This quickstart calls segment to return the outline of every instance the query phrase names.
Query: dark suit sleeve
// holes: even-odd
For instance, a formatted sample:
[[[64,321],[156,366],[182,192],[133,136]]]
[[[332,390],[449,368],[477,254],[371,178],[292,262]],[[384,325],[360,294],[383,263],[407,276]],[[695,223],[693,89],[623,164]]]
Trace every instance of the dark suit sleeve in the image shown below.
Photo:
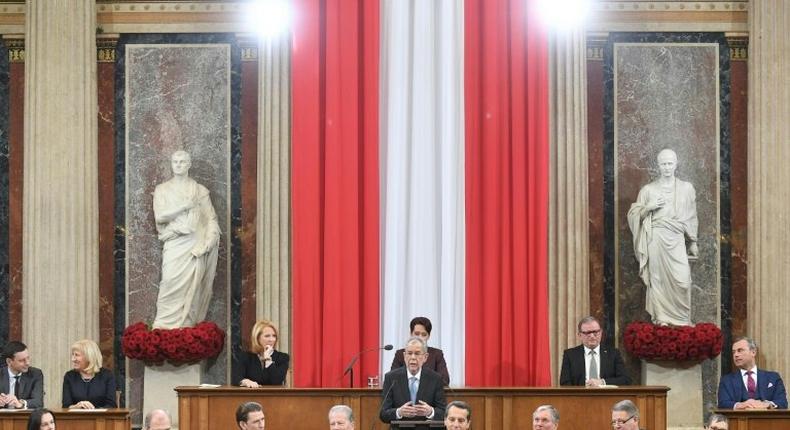
[[[632,381],[625,368],[624,362],[620,353],[618,349],[612,349],[612,353],[614,362],[614,376],[608,376],[604,378],[607,385],[631,385]]]
[[[72,397],[71,382],[69,376],[69,372],[65,373],[63,382],[62,387],[62,408],[68,408],[74,404]]]
[[[288,354],[282,353],[275,350],[272,359],[272,363],[268,368],[264,368],[264,385],[283,385],[285,381],[286,376],[289,366],[290,359]]]
[[[447,403],[443,384],[438,381],[434,386],[434,401],[431,405],[434,409],[434,416],[430,419],[440,421],[444,420],[445,414],[446,405]]]
[[[32,409],[43,407],[44,385],[42,370],[31,368],[28,373],[31,378],[31,391],[28,397],[24,399],[27,403],[27,408]]]
[[[443,351],[437,349],[436,372],[440,374],[442,381],[445,386],[449,385],[450,381],[449,370],[448,372],[447,364],[443,355]]]
[[[724,375],[720,380],[718,391],[718,408],[723,409],[733,409],[735,405],[738,401],[736,396],[732,389],[731,375]]]
[[[233,359],[234,365],[232,366],[231,379],[231,384],[235,386],[239,386],[242,379],[246,379],[247,367],[247,355],[244,351],[240,349],[236,349],[233,354]]]
[[[380,411],[380,418],[382,422],[389,423],[393,420],[397,419],[396,411],[399,406],[394,404],[394,392],[397,387],[397,379],[390,373],[386,374],[382,388],[382,394],[383,396]]]
[[[104,394],[101,405],[94,405],[95,407],[100,408],[117,408],[115,393],[116,395],[116,384],[115,377],[113,372],[106,369],[102,369],[101,372],[104,373],[103,378]]]
[[[405,366],[404,353],[404,349],[400,349],[396,351],[391,367],[391,370],[394,370],[398,368],[403,367]]]
[[[774,382],[775,387],[774,391],[773,398],[767,400],[774,402],[779,409],[787,409],[788,405],[786,389],[781,378],[777,372],[775,383]]]
[[[569,349],[564,351],[563,356],[560,377],[559,384],[562,386],[567,386],[574,385],[571,372],[571,363],[570,354],[571,350]]]

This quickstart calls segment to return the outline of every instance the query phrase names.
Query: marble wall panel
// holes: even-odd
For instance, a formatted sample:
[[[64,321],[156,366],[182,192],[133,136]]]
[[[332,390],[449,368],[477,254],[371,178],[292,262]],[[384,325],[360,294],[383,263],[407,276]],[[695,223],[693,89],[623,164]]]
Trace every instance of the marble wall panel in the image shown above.
[[[678,34],[622,33],[611,35],[605,54],[606,111],[605,116],[606,165],[605,169],[607,252],[605,263],[607,294],[615,298],[614,315],[608,315],[609,322],[615,325],[610,330],[622,348],[621,334],[626,324],[635,320],[650,320],[645,308],[645,287],[638,276],[638,266],[633,251],[632,236],[627,224],[626,214],[642,186],[657,177],[655,157],[662,148],[673,148],[681,160],[676,176],[692,183],[696,187],[699,224],[700,260],[692,265],[691,322],[712,321],[720,325],[722,294],[728,295],[730,282],[729,211],[729,51],[722,34]],[[704,410],[714,404],[719,365],[716,360],[703,363]],[[638,381],[640,364],[626,355],[629,368]]]
[[[24,85],[25,69],[24,62],[17,56],[10,53],[8,97],[9,95],[8,124],[9,164],[9,259],[9,307],[8,311],[9,325],[9,339],[24,339],[22,328],[22,293],[23,245],[22,240],[23,195],[24,135]],[[7,42],[14,44],[17,52],[24,49],[22,40],[15,40]]]
[[[9,336],[9,290],[10,285],[9,262],[9,158],[8,125],[9,97],[8,84],[9,76],[8,53],[4,43],[0,40],[0,342],[5,343]]]
[[[137,321],[153,321],[161,265],[161,244],[157,240],[151,204],[154,187],[171,177],[169,157],[174,151],[182,148],[190,152],[193,160],[190,175],[209,189],[222,233],[217,271],[212,299],[206,319],[215,322],[228,333],[226,347],[216,359],[207,361],[200,382],[224,384],[228,382],[230,367],[229,343],[232,336],[232,314],[238,314],[238,305],[231,302],[231,297],[240,290],[239,226],[240,222],[240,136],[239,129],[240,59],[238,47],[232,35],[149,35],[123,35],[118,43],[116,69],[116,216],[118,224],[115,247],[116,261],[116,308],[125,309],[125,321],[116,320],[116,344],[124,326]],[[135,360],[125,360],[128,408],[142,409],[143,365]],[[132,421],[138,423],[141,417],[138,411]]]

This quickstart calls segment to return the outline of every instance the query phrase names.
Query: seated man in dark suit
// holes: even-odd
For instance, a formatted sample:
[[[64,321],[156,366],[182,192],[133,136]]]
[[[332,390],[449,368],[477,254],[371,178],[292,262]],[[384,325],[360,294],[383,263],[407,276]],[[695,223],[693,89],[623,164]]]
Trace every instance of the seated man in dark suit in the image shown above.
[[[6,364],[0,371],[0,407],[21,409],[26,408],[34,409],[43,407],[43,375],[41,370],[30,366],[30,355],[25,344],[18,341],[11,341],[6,344],[2,354]]]
[[[748,337],[739,337],[732,346],[733,361],[738,370],[721,378],[718,391],[718,407],[722,409],[771,409],[776,408],[787,409],[788,405],[786,391],[780,376],[777,372],[758,369],[756,365],[757,343]]]
[[[609,348],[601,345],[602,331],[599,321],[594,317],[588,316],[579,321],[577,328],[577,337],[581,340],[582,344],[564,351],[560,379],[560,385],[570,385],[594,387],[609,385],[631,385],[631,380],[626,372],[622,358],[618,350],[614,348]]]
[[[426,419],[443,421],[446,404],[442,378],[438,373],[423,366],[428,356],[427,347],[424,341],[418,337],[412,337],[407,342],[404,355],[407,366],[398,368],[389,372],[385,376],[382,391],[383,395],[380,413],[380,419],[387,424],[394,420],[419,420]]]

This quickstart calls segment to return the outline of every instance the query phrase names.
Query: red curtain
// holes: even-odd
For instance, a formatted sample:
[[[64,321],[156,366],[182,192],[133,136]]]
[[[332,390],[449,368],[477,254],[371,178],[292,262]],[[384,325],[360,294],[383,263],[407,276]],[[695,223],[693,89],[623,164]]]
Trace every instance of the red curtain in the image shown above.
[[[379,345],[379,221],[378,118],[379,2],[364,0],[296,0],[292,55],[292,219],[293,365],[294,385],[301,387],[347,386],[348,379],[342,377],[344,367],[357,351]],[[357,387],[367,375],[379,374],[378,354],[371,353],[363,356],[355,368]]]
[[[548,318],[547,270],[548,191],[548,58],[547,39],[532,10],[535,0],[465,0],[466,226],[467,241],[466,258],[466,385],[473,386],[546,386],[551,385]]]

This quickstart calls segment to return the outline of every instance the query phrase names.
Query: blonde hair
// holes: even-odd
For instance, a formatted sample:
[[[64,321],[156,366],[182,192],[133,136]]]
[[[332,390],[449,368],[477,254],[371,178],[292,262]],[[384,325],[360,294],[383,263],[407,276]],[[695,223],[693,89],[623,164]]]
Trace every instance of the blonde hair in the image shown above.
[[[252,352],[258,354],[264,351],[264,347],[258,342],[258,339],[266,327],[271,328],[274,332],[278,340],[279,338],[279,334],[277,329],[270,320],[260,320],[255,323],[252,329],[251,338],[251,348]]]
[[[102,364],[102,356],[99,347],[93,340],[85,339],[76,342],[71,345],[71,351],[78,351],[85,357],[87,364],[82,371],[92,374],[96,374],[101,370]]]

